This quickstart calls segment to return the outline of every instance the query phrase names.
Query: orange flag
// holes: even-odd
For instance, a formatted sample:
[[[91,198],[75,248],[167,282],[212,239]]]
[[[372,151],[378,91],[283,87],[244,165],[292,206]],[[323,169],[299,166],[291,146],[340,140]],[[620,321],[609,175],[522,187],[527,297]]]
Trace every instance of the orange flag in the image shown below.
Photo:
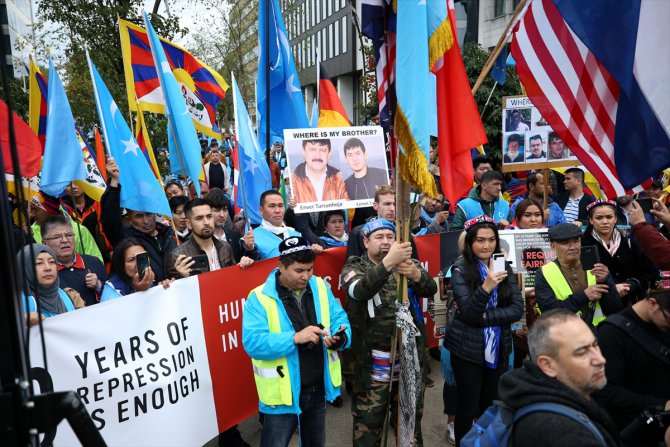
[[[95,137],[96,163],[105,182],[107,182],[106,159],[104,147],[100,133],[98,127],[95,127],[94,131]]]

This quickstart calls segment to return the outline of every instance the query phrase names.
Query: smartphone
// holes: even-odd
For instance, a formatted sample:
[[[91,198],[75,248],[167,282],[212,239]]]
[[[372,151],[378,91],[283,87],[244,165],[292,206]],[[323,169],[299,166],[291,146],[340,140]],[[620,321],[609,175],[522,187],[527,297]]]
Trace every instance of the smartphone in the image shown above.
[[[346,330],[346,327],[344,327],[341,329],[336,333],[331,337],[340,337],[344,335]]]
[[[137,254],[135,258],[137,267],[137,271],[139,276],[139,280],[141,281],[145,274],[148,267],[150,267],[150,261],[148,253],[146,251]]]
[[[642,198],[637,200],[636,200],[639,206],[640,206],[644,213],[649,213],[653,208],[653,201],[649,198]]]
[[[493,271],[496,272],[501,272],[506,271],[506,265],[505,261],[504,254],[500,253],[497,253],[493,254]]]
[[[595,264],[600,262],[599,254],[597,246],[581,246],[581,257],[582,268],[585,270],[591,270]]]
[[[206,254],[193,255],[192,258],[195,261],[191,267],[192,273],[196,274],[205,272],[209,270],[209,262],[208,258]]]

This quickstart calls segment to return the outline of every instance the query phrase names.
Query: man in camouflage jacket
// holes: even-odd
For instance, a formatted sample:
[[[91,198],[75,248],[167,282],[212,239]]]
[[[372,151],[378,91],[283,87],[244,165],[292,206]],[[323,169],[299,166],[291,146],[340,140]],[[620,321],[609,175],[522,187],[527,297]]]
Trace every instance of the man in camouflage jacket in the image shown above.
[[[406,275],[411,291],[417,296],[433,296],[437,289],[435,281],[422,269],[417,261],[411,259],[412,248],[409,242],[400,244],[395,242],[395,226],[385,219],[377,219],[367,223],[361,231],[367,252],[359,257],[350,257],[343,268],[341,276],[344,288],[347,292],[347,304],[346,309],[352,328],[352,341],[350,349],[353,355],[355,376],[353,386],[352,406],[353,422],[353,445],[357,447],[375,446],[380,442],[389,399],[392,403],[393,420],[397,409],[397,382],[389,394],[390,354],[396,319],[397,274]],[[421,330],[421,337],[416,338],[421,367],[426,364],[426,336],[422,318],[417,318],[414,306],[410,306],[415,325]],[[423,388],[416,405],[415,437],[420,447],[422,445],[421,422],[423,402]],[[393,376],[397,379],[399,372],[399,359],[396,359]]]

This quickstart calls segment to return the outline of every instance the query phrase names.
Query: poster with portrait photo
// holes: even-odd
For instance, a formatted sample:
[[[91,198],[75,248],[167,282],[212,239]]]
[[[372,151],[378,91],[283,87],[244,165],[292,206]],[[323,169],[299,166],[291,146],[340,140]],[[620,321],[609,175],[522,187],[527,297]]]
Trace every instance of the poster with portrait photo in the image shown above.
[[[532,108],[520,108],[518,109],[511,109],[503,110],[503,132],[506,133],[510,132],[523,133],[529,131],[531,128],[531,112]]]
[[[503,164],[509,164],[524,163],[525,159],[524,155],[525,151],[525,137],[524,133],[510,132],[503,135]]]
[[[284,131],[284,136],[292,195],[296,203],[295,212],[302,213],[372,206],[377,187],[389,184],[388,168],[382,127],[377,126],[356,127],[293,129]]]
[[[564,160],[568,160],[572,155],[571,151],[567,147],[561,138],[554,132],[550,131],[547,135],[547,157],[549,161]]]
[[[526,132],[525,139],[525,151],[526,163],[547,162],[547,156],[546,151],[547,133],[544,131],[533,131],[529,132]]]

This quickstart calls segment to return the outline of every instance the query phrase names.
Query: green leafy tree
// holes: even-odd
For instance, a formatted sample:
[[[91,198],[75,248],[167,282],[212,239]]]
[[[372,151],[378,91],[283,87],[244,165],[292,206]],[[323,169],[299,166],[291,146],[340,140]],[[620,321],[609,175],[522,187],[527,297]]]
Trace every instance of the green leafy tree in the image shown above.
[[[522,93],[517,73],[513,67],[506,67],[506,81],[504,85],[496,85],[492,77],[488,75],[476,93],[475,98],[489,142],[485,149],[494,159],[502,160],[502,98],[508,96],[521,95]],[[468,42],[463,47],[463,58],[467,74],[471,85],[474,85],[488,58],[489,52],[476,42]],[[486,104],[490,94],[491,96],[487,104]]]

